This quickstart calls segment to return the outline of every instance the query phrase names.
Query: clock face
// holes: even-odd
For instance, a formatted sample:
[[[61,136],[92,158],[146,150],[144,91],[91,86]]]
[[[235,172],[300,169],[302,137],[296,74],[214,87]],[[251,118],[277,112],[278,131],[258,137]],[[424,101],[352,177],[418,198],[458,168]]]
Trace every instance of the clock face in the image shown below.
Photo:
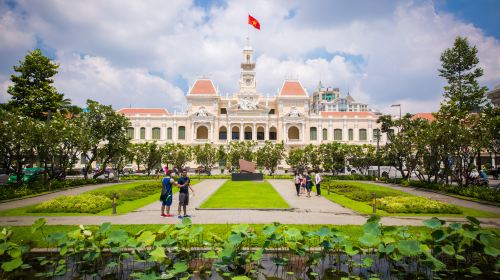
[[[247,78],[246,81],[246,85],[249,86],[250,85],[252,80],[249,78]]]

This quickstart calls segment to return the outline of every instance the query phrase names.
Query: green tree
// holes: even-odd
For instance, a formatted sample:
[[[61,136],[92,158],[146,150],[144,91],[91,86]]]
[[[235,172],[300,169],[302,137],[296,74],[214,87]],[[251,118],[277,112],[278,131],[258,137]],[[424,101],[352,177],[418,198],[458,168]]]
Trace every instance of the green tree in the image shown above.
[[[128,119],[124,116],[115,112],[111,106],[102,105],[95,101],[87,100],[87,109],[81,114],[82,120],[82,124],[86,129],[86,134],[82,140],[82,153],[87,158],[87,162],[84,168],[84,174],[86,177],[92,165],[98,158],[101,164],[100,168],[93,177],[96,178],[104,173],[107,166],[115,156],[124,152],[127,148],[129,140],[126,134],[126,129],[129,125]]]
[[[477,111],[486,102],[485,95],[487,88],[478,84],[477,79],[483,75],[483,70],[476,65],[480,62],[477,56],[477,48],[469,45],[467,38],[461,37],[456,37],[453,48],[447,49],[442,53],[441,58],[442,68],[439,70],[440,76],[446,79],[448,83],[444,88],[444,93],[445,101],[442,105],[442,110],[446,110],[450,114],[458,114],[462,117],[473,111]]]
[[[236,169],[239,169],[239,160],[242,159],[249,161],[254,161],[254,149],[256,145],[256,141],[232,141],[229,145],[227,151],[227,160],[230,166]]]
[[[292,148],[288,153],[286,160],[286,163],[290,166],[295,169],[296,172],[302,173],[308,170],[309,166],[309,163],[305,153],[305,150],[300,148]]]
[[[449,157],[446,161],[453,180],[461,186],[467,186],[470,182],[470,174],[475,167],[474,158],[479,155],[482,149],[487,147],[490,128],[485,126],[485,118],[489,107],[486,101],[485,94],[488,88],[480,86],[477,81],[483,74],[483,70],[477,66],[479,62],[477,55],[477,48],[469,45],[468,39],[461,37],[457,37],[452,48],[445,50],[441,56],[442,66],[439,70],[440,76],[446,79],[447,84],[444,88],[444,95],[445,99],[436,117],[440,123],[447,122],[449,147]]]
[[[321,168],[322,162],[322,158],[321,160],[319,146],[310,144],[304,148],[304,152],[308,163],[315,172],[319,172]]]
[[[196,163],[202,165],[205,171],[209,174],[211,174],[211,171],[213,167],[217,162],[218,158],[218,149],[213,146],[212,144],[206,143],[203,145],[198,145],[193,148],[193,152]]]
[[[416,140],[424,134],[423,128],[428,121],[421,119],[413,119],[411,115],[407,114],[400,119],[393,120],[390,116],[386,115],[379,118],[377,122],[382,126],[381,131],[387,134],[388,142],[385,146],[386,156],[389,157],[395,168],[400,172],[403,179],[409,179],[412,173],[416,169],[421,150],[417,148],[418,143]],[[398,133],[390,133],[395,128],[397,129]]]
[[[183,145],[179,143],[175,144],[169,143],[164,145],[162,149],[162,159],[165,164],[169,164],[181,171],[187,163],[192,160],[192,148],[188,146]]]
[[[162,148],[154,141],[152,142],[148,142],[136,144],[136,150],[137,154],[136,157],[136,161],[140,162],[145,168],[145,170],[148,176],[150,175],[152,170],[156,168],[160,165],[162,156]]]
[[[38,121],[15,112],[11,113],[3,110],[0,110],[0,138],[0,157],[5,168],[17,175],[17,180],[18,184],[22,183],[23,166],[27,164],[33,163],[35,158],[34,144],[37,140],[33,132],[33,128],[38,125],[42,125]]]
[[[28,53],[23,61],[17,66],[13,67],[15,72],[20,73],[11,75],[11,80],[14,84],[8,88],[7,92],[12,96],[9,102],[9,107],[18,110],[24,115],[38,119],[46,119],[49,112],[54,113],[68,105],[69,101],[64,99],[62,94],[57,92],[57,89],[52,85],[54,81],[53,76],[57,74],[58,65],[52,62],[50,59],[43,55],[41,49],[37,49]]]
[[[223,173],[223,170],[227,163],[227,155],[226,150],[224,145],[220,145],[217,150],[217,161],[221,170],[221,173]]]
[[[341,169],[345,167],[345,163],[347,152],[347,146],[344,144],[336,142],[321,144],[319,148],[319,152],[323,165],[324,169],[330,171],[334,174],[338,173]]]
[[[256,154],[255,152],[256,157],[257,165],[265,167],[269,171],[270,175],[273,175],[278,165],[283,159],[285,155],[285,148],[283,142],[275,144],[270,141],[265,141],[264,145],[257,149]]]
[[[348,155],[349,163],[355,168],[362,174],[366,174],[370,166],[376,165],[377,161],[376,148],[371,145],[365,144],[363,145],[349,145],[349,150]]]

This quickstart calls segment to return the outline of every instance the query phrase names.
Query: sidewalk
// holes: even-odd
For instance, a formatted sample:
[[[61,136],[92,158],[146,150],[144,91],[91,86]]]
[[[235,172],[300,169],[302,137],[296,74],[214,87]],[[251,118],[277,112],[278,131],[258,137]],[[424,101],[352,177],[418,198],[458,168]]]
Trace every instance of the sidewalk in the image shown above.
[[[191,197],[188,212],[192,217],[192,222],[196,224],[215,224],[256,223],[256,224],[277,222],[289,224],[325,224],[348,225],[361,225],[365,223],[368,217],[357,213],[332,202],[323,197],[313,196],[309,198],[303,196],[297,197],[293,183],[289,180],[268,180],[275,188],[294,209],[289,211],[277,210],[200,210],[194,209],[200,205],[226,181],[222,179],[218,180],[212,179],[203,181],[193,186],[196,194]],[[180,222],[177,217],[164,218],[160,216],[160,202],[156,202],[135,211],[124,215],[110,216],[72,216],[46,217],[48,224],[57,225],[101,224],[105,222],[110,222],[114,224],[174,224]],[[381,219],[384,225],[397,225],[420,226],[422,221],[431,218],[430,217],[385,217]],[[0,217],[0,225],[31,225],[38,217],[23,216],[25,217]],[[479,218],[484,227],[500,227],[500,219],[490,218]],[[466,218],[439,218],[451,222],[466,222]],[[177,195],[175,195],[171,213],[177,215]]]

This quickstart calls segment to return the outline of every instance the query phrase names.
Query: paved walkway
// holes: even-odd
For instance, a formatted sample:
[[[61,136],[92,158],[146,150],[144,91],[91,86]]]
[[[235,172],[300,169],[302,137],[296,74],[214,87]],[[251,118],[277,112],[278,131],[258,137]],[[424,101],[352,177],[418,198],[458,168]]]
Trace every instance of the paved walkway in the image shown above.
[[[425,197],[431,199],[452,204],[459,206],[470,208],[478,210],[490,212],[500,214],[500,207],[495,206],[462,199],[455,197],[442,194],[434,192],[419,188],[411,187],[403,187],[398,185],[390,184],[379,183],[371,182],[374,184],[382,186],[387,187],[417,196]]]
[[[294,184],[289,180],[268,180],[291,206],[294,210],[207,210],[195,209],[200,205],[226,181],[224,180],[204,180],[193,186],[196,194],[190,198],[190,204],[188,208],[188,214],[192,215],[192,223],[203,224],[263,223],[271,223],[276,221],[288,224],[316,224],[361,225],[366,222],[367,216],[360,215],[351,210],[338,205],[324,198],[315,196],[308,198],[304,196],[296,197]],[[173,224],[179,221],[177,217],[165,218],[160,216],[160,203],[156,202],[135,211],[124,215],[110,216],[73,216],[45,217],[50,225],[99,224],[106,222],[110,222],[114,224]],[[384,217],[381,222],[385,225],[421,225],[421,221],[428,219],[430,217]],[[31,225],[38,217],[22,216],[24,217],[0,217],[0,225]],[[492,227],[500,227],[500,219],[481,218],[482,225]],[[171,213],[177,214],[177,196],[175,196]],[[455,221],[462,222],[467,220],[463,218],[445,218],[450,222]]]

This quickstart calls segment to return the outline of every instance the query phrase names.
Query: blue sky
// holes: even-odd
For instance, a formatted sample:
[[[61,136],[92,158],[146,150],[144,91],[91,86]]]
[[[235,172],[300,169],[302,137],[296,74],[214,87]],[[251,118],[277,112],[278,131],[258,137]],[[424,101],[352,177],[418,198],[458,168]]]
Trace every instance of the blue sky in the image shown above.
[[[78,105],[83,105],[87,97],[112,106],[117,109],[124,107],[164,107],[171,111],[183,111],[186,107],[185,94],[196,79],[203,76],[212,78],[222,95],[232,95],[238,90],[239,68],[245,39],[248,35],[254,49],[257,68],[257,88],[264,95],[274,95],[286,77],[297,77],[311,95],[320,80],[326,86],[340,88],[342,94],[350,93],[355,99],[369,104],[374,108],[386,113],[394,113],[391,104],[400,103],[404,112],[425,112],[437,110],[442,97],[443,79],[438,76],[440,54],[447,48],[451,47],[456,36],[466,36],[479,50],[480,65],[486,74],[479,80],[481,84],[490,87],[500,83],[500,39],[500,1],[490,0],[465,1],[461,0],[408,0],[302,1],[298,0],[266,1],[262,0],[242,1],[190,1],[172,0],[122,1],[118,0],[62,1],[0,0],[0,103],[9,100],[7,92],[13,67],[28,51],[38,47],[61,66],[55,80],[58,90]],[[254,30],[246,23],[249,12],[261,22],[261,31]]]

